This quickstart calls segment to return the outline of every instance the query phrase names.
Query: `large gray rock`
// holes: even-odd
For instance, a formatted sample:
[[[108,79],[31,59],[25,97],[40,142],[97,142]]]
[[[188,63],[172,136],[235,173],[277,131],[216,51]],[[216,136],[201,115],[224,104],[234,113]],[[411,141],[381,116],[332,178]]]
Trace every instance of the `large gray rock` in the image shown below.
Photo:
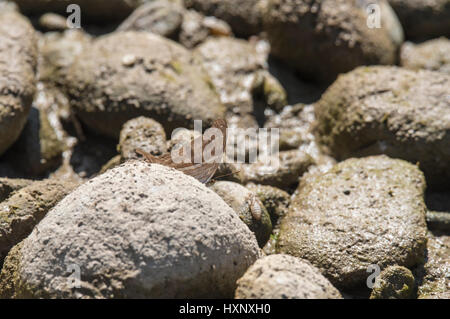
[[[249,268],[243,277],[238,280],[238,286],[235,293],[236,299],[341,299],[342,297],[338,290],[323,276],[317,268],[311,265],[308,261],[287,255],[278,254],[261,258],[253,265]]]
[[[417,45],[408,41],[401,47],[400,63],[403,67],[414,70],[418,70],[423,69],[442,72],[450,74],[450,40],[443,37],[436,39],[427,41]]]
[[[0,297],[113,298],[157,298],[232,297],[236,286],[236,281],[260,255],[255,237],[229,206],[215,193],[193,178],[179,171],[163,166],[142,161],[130,161],[84,183],[52,209],[19,248],[13,250],[5,263],[0,279]],[[71,273],[67,267],[79,267],[81,277],[80,288],[72,288]]]
[[[418,40],[423,39],[430,39],[441,36],[450,36],[450,4],[448,0],[388,0],[398,16],[404,29],[406,37],[409,38]]]
[[[0,11],[0,156],[14,143],[19,136],[26,122],[35,90],[35,76],[37,61],[37,40],[34,30],[29,21],[19,14],[12,10]]]
[[[98,38],[78,57],[67,73],[66,89],[71,99],[71,105],[76,111],[81,120],[89,127],[102,134],[118,138],[122,126],[127,120],[141,115],[152,118],[161,123],[169,134],[176,127],[193,127],[193,119],[202,120],[205,127],[211,124],[213,120],[224,117],[224,108],[221,104],[205,73],[189,51],[172,41],[151,33],[135,32],[120,32]]]
[[[426,238],[425,206],[423,196],[425,181],[423,175],[417,167],[404,161],[391,159],[385,156],[379,156],[360,159],[350,159],[336,165],[328,172],[302,183],[293,199],[288,213],[281,222],[279,239],[277,243],[277,251],[309,260],[314,265],[337,287],[349,289],[365,285],[368,276],[367,272],[369,265],[376,264],[383,268],[389,265],[414,266],[423,260],[425,252]]]
[[[295,68],[305,76],[326,83],[330,83],[341,73],[347,72],[358,66],[376,64],[388,65],[396,63],[396,55],[400,40],[399,36],[390,32],[386,25],[381,25],[381,28],[369,28],[367,24],[366,1],[340,0],[307,1],[303,0],[268,0],[268,4],[263,17],[264,27],[271,45],[272,54]],[[381,10],[383,20],[392,22],[396,19],[395,14],[388,10]],[[384,1],[380,1],[385,7],[389,5]]]
[[[420,168],[424,171],[429,185],[434,188],[443,188],[450,185],[450,118],[449,114],[450,104],[450,76],[441,72],[423,71],[417,72],[395,67],[361,67],[341,77],[329,88],[316,105],[316,112],[320,141],[330,148],[332,155],[339,160],[354,157],[382,154],[420,164]]]

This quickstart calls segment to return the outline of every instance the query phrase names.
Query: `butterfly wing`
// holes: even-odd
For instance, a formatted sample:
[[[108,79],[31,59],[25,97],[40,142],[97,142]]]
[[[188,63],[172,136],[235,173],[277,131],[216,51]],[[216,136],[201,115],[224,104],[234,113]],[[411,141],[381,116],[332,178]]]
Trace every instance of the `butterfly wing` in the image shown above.
[[[202,135],[191,141],[191,163],[174,163],[171,154],[166,154],[159,157],[154,156],[140,149],[136,149],[136,152],[144,157],[148,162],[169,166],[181,171],[186,174],[192,176],[203,183],[208,183],[215,173],[219,166],[220,162],[219,158],[221,159],[226,147],[227,135],[226,136],[227,125],[226,121],[222,119],[214,120],[212,127],[220,129],[222,134],[223,144],[222,152],[218,154],[213,153],[214,161],[206,161],[203,157],[204,150],[207,145],[214,141],[204,141]],[[195,155],[195,146],[200,145],[202,146],[202,163],[195,163],[194,153]]]

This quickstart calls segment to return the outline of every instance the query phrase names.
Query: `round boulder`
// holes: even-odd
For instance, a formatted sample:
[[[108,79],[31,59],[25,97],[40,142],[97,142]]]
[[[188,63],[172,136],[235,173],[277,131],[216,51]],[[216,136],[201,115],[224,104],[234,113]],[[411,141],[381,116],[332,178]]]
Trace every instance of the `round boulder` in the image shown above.
[[[235,299],[341,299],[342,297],[338,290],[322,275],[318,269],[311,265],[308,261],[287,255],[278,254],[261,258],[253,265],[249,268],[243,277],[238,280],[238,286],[235,293]]]
[[[292,200],[288,214],[281,221],[279,237],[277,243],[277,252],[288,254],[308,260],[319,269],[337,288],[360,288],[366,284],[369,266],[375,264],[383,268],[390,265],[397,265],[411,267],[422,261],[425,253],[427,231],[425,217],[426,208],[423,197],[425,182],[423,175],[417,167],[404,161],[392,159],[385,156],[377,156],[360,159],[350,159],[336,165],[328,172],[303,182]]]
[[[86,125],[99,133],[118,138],[121,127],[126,121],[139,116],[146,116],[154,119],[162,124],[168,133],[179,127],[193,127],[193,120],[202,120],[205,127],[209,126],[213,120],[224,117],[224,110],[207,76],[188,50],[172,41],[151,33],[137,32],[117,32],[99,38],[78,57],[67,73],[66,90],[71,100],[71,104],[80,118]]]
[[[444,73],[428,71],[411,71],[396,67],[361,67],[339,78],[324,94],[315,107],[318,124],[317,130],[321,142],[330,148],[332,155],[339,160],[354,157],[359,157],[382,154],[420,164],[420,168],[425,174],[429,185],[434,188],[442,188],[450,185],[450,105],[450,76]]]
[[[386,27],[369,27],[366,1],[340,0],[307,1],[303,0],[269,0],[263,17],[264,27],[271,45],[272,54],[295,68],[304,76],[325,83],[330,83],[341,73],[347,72],[358,66],[376,64],[388,65],[396,63],[396,58],[399,40],[397,35],[393,35]],[[385,20],[392,23],[396,18],[392,11],[384,10],[380,6],[381,21]],[[385,1],[381,1],[385,6],[389,6]]]
[[[54,208],[22,243],[21,249],[14,250],[9,256],[0,279],[0,297],[105,298],[228,298],[233,296],[237,280],[258,258],[260,253],[255,237],[227,204],[215,193],[193,178],[174,169],[159,165],[134,160],[126,163],[88,181],[69,195]],[[79,277],[74,277],[73,270],[79,270]]]
[[[0,156],[14,143],[19,136],[27,120],[29,112],[35,91],[35,75],[37,63],[37,39],[34,30],[29,21],[18,13],[12,10],[0,11]]]

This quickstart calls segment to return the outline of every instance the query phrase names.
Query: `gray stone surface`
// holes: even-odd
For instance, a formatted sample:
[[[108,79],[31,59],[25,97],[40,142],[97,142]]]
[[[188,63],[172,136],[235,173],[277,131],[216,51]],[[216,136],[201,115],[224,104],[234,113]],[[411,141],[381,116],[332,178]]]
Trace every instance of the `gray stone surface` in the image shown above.
[[[349,289],[365,286],[368,275],[367,270],[369,265],[376,264],[383,268],[390,265],[412,267],[422,262],[425,256],[426,238],[425,206],[423,196],[425,185],[423,173],[415,166],[404,161],[392,159],[385,156],[375,156],[359,159],[349,159],[334,166],[329,172],[303,182],[293,199],[288,213],[281,222],[279,239],[277,243],[277,252],[288,254],[309,260],[314,265],[338,288]]]
[[[141,161],[129,161],[83,184],[52,209],[22,244],[9,255],[0,278],[0,297],[129,298],[157,298],[232,297],[236,286],[236,281],[258,257],[260,253],[255,237],[229,206],[215,193],[193,178],[174,169]],[[68,267],[75,264],[80,267],[81,283],[80,289],[72,289]]]
[[[179,127],[193,127],[193,119],[202,120],[204,127],[208,127],[215,119],[224,117],[225,110],[211,84],[207,75],[193,57],[190,52],[175,42],[151,33],[139,32],[120,32],[97,38],[76,60],[68,71],[66,90],[70,98],[72,106],[82,121],[89,127],[102,134],[118,138],[122,125],[128,120],[138,116],[146,116],[154,119],[162,124],[168,133]]]
[[[395,63],[399,41],[398,36],[392,34],[386,27],[376,28],[369,28],[367,24],[368,17],[366,11],[365,1],[341,0],[308,1],[304,0],[269,0],[263,17],[264,29],[267,33],[273,55],[287,63],[299,71],[304,76],[325,83],[331,83],[341,73],[347,72],[358,66],[374,64],[389,65]],[[393,22],[396,18],[392,11],[384,10],[381,18]]]
[[[235,298],[240,299],[341,299],[342,297],[338,290],[322,275],[318,269],[305,260],[287,255],[278,254],[261,258],[253,265],[249,268],[243,277],[238,280],[238,286],[235,293]]]
[[[450,182],[450,115],[450,76],[441,72],[423,71],[413,71],[395,67],[377,66],[375,67],[361,67],[339,78],[325,93],[315,107],[318,124],[317,129],[321,143],[329,147],[333,156],[339,160],[347,158],[382,154],[409,161],[414,164],[419,163],[426,176],[428,185],[432,188],[446,188]]]
[[[37,39],[33,28],[26,18],[12,10],[0,11],[0,156],[14,143],[19,136],[27,120],[35,89],[35,75],[37,64]]]

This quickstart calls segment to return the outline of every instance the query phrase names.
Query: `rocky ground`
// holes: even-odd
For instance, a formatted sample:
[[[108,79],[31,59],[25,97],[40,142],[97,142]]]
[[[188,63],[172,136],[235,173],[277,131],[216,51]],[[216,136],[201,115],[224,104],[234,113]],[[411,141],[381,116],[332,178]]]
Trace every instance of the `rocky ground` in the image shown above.
[[[381,299],[450,298],[450,41],[450,6],[448,0],[310,0],[244,0],[237,6],[234,0],[14,0],[0,0],[0,298],[362,298]],[[207,185],[173,168],[145,162],[134,151],[138,147],[155,156],[166,154],[180,142],[195,138],[194,120],[201,120],[205,129],[217,118],[225,118],[230,128],[279,129],[278,169],[261,163],[223,163]],[[81,7],[81,28],[68,28],[66,7],[74,2]],[[367,5],[376,2],[382,27],[369,28]],[[247,158],[257,146],[252,140],[241,150]],[[174,128],[187,128],[172,135]]]

